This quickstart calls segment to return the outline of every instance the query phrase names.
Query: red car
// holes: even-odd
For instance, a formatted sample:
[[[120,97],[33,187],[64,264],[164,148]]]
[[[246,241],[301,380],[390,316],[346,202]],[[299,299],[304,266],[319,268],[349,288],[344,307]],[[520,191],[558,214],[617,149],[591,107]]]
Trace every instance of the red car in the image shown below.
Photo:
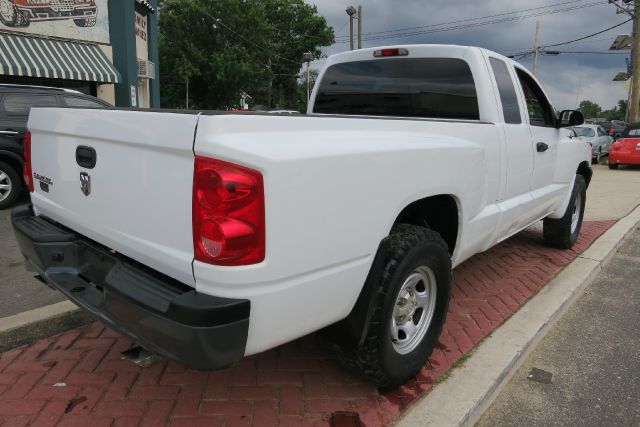
[[[0,0],[0,21],[5,25],[9,27],[28,27],[31,22],[73,19],[74,23],[80,27],[91,27],[96,25],[97,7],[94,0]]]
[[[640,123],[635,123],[627,126],[623,132],[621,137],[611,146],[609,156],[609,169],[617,169],[621,165],[640,165]]]

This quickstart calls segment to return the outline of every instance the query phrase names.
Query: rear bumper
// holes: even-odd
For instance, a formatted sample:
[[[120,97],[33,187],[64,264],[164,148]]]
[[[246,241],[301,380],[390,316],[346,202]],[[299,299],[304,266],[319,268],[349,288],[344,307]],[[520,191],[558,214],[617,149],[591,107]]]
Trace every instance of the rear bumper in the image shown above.
[[[222,298],[203,294],[173,279],[151,270],[96,243],[33,213],[30,207],[18,207],[12,213],[12,222],[17,241],[24,256],[41,274],[44,279],[73,302],[113,328],[129,337],[148,350],[198,369],[218,369],[230,366],[243,358],[247,340],[250,311],[250,300]]]
[[[610,151],[609,156],[609,162],[613,164],[636,165],[640,164],[640,151],[636,150],[631,152],[627,151],[623,151],[617,150],[619,151]]]

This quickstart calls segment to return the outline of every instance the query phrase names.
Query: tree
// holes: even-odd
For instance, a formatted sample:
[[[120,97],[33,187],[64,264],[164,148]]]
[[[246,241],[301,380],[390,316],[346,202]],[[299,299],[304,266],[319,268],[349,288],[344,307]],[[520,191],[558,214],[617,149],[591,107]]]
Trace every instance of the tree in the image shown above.
[[[626,117],[627,107],[627,100],[619,100],[617,106],[610,110],[606,110],[602,112],[602,116],[608,120],[619,120],[624,121]]]
[[[588,100],[583,100],[580,104],[578,110],[581,111],[585,118],[599,118],[602,112],[602,108],[597,104]]]
[[[182,107],[186,106],[187,80],[189,84],[190,107],[208,109],[228,108],[238,106],[241,90],[251,95],[254,103],[272,107],[277,103],[284,108],[298,103],[298,79],[302,64],[302,53],[310,51],[316,59],[321,57],[320,47],[332,44],[334,40],[333,29],[327,25],[325,18],[317,15],[317,8],[300,0],[165,0],[160,17],[160,62],[162,74],[161,85],[163,105],[167,107]]]

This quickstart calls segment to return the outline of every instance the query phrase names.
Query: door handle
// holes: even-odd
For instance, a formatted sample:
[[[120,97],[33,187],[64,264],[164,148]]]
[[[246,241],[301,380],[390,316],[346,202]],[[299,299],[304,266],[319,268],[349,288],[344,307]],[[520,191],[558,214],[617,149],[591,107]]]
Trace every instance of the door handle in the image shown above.
[[[549,148],[548,144],[547,144],[543,142],[538,142],[536,145],[537,152],[544,152]]]
[[[13,136],[18,135],[18,133],[17,131],[9,130],[3,130],[5,131],[0,131],[0,134],[9,136]]]
[[[96,164],[97,160],[97,156],[96,151],[92,147],[84,146],[78,146],[76,150],[76,160],[78,165],[85,168],[90,169],[94,168]]]

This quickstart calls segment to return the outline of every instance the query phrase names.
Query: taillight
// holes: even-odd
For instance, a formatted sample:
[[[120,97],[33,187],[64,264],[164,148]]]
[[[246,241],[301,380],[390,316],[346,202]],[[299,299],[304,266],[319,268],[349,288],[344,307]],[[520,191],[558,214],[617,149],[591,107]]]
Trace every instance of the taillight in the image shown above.
[[[34,191],[34,182],[32,169],[31,156],[31,134],[28,130],[26,136],[23,142],[23,154],[25,162],[23,168],[23,177],[26,184],[30,192],[33,193]]]
[[[404,56],[408,56],[409,52],[406,48],[384,48],[386,49],[375,50],[374,53],[374,57],[389,57]]]
[[[611,128],[609,131],[610,135],[616,134],[615,133],[615,128]]]
[[[265,218],[263,177],[260,172],[241,166],[210,158],[195,156],[192,209],[194,253],[196,260],[211,264],[229,266],[256,264],[263,261],[265,257]]]
[[[622,143],[617,141],[618,142],[613,143],[610,148],[611,151],[617,151],[621,149],[622,147]]]

